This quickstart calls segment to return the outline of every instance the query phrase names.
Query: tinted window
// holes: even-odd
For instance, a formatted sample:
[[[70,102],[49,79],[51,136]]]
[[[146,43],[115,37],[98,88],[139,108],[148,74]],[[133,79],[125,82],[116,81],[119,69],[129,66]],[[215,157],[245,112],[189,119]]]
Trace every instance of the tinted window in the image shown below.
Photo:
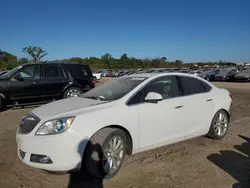
[[[203,82],[200,80],[195,78],[182,76],[178,76],[178,79],[181,93],[183,94],[181,95],[188,95],[202,93],[207,92],[212,88],[209,85],[204,82]]]
[[[67,65],[69,66],[65,66],[66,73],[69,72],[72,76],[72,77],[76,78],[80,78],[84,76],[87,76],[88,75],[87,71],[86,71],[84,66],[80,65]]]
[[[24,66],[19,72],[20,76],[24,79],[39,78],[40,78],[40,65],[31,65],[27,66]]]
[[[44,72],[43,77],[50,78],[60,77],[59,74],[58,66],[56,65],[43,65],[43,70]]]
[[[172,98],[178,96],[176,80],[174,76],[167,76],[159,78],[151,82],[138,92],[128,103],[128,105],[135,104],[142,102],[143,102],[143,100],[149,92],[154,92],[158,93],[162,95],[163,99],[167,99]]]

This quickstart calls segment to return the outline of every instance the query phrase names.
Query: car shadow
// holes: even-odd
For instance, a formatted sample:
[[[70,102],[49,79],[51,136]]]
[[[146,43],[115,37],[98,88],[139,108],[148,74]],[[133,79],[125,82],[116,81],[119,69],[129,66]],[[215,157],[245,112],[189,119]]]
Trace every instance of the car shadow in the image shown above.
[[[234,184],[233,183],[232,188],[245,188],[250,187],[250,138],[240,135],[239,135],[245,142],[240,145],[235,145],[234,147],[238,152],[230,150],[223,150],[218,154],[212,154],[207,157],[208,160],[212,162],[230,175],[236,180],[239,182]]]
[[[81,168],[81,170],[80,171],[70,172],[70,177],[69,181],[68,188],[103,188],[103,179],[99,179],[95,178],[89,174],[84,166],[84,164],[79,163],[77,166],[77,168]],[[88,147],[91,147],[91,153],[88,153],[88,155],[92,155],[95,152],[96,148],[100,148],[101,146],[98,144],[93,144],[88,140],[83,140],[78,146],[78,152],[82,159],[84,158],[83,153],[86,145],[88,145]],[[94,160],[95,159],[91,158],[93,166],[95,165],[99,166],[99,162]]]

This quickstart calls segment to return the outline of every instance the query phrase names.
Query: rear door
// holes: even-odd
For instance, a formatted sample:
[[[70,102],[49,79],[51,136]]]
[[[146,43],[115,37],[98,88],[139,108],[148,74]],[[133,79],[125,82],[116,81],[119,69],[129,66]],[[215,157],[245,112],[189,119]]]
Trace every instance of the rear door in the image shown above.
[[[61,96],[64,89],[67,84],[67,80],[64,74],[60,65],[61,64],[47,64],[49,65],[43,64],[42,67],[42,76],[39,83],[40,88],[44,91],[43,92],[44,97],[49,98],[58,97],[56,96]]]
[[[187,130],[186,131],[186,137],[190,137],[197,136],[204,133],[204,132],[210,125],[213,115],[213,109],[214,107],[212,94],[210,93],[211,87],[207,84],[201,80],[197,78],[186,76],[177,76],[177,79],[179,83],[180,92],[182,96],[181,99],[183,106],[183,110],[184,114],[182,117],[186,125]]]

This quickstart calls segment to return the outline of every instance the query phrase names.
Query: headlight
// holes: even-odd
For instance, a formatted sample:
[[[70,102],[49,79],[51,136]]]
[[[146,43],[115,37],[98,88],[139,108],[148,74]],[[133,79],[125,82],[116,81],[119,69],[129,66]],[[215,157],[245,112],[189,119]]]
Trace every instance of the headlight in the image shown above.
[[[48,135],[57,134],[61,133],[65,131],[69,128],[73,121],[75,117],[63,117],[65,118],[60,118],[52,120],[50,120],[46,122],[40,126],[36,133],[36,135]]]

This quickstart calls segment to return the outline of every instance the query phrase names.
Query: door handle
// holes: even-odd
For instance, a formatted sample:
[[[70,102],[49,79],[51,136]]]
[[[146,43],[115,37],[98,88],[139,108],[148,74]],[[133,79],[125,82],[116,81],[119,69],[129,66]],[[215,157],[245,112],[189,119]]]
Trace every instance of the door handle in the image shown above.
[[[181,106],[176,106],[175,109],[178,109],[183,107],[183,105],[179,105]]]
[[[211,99],[207,99],[207,102],[211,102],[213,100]]]

